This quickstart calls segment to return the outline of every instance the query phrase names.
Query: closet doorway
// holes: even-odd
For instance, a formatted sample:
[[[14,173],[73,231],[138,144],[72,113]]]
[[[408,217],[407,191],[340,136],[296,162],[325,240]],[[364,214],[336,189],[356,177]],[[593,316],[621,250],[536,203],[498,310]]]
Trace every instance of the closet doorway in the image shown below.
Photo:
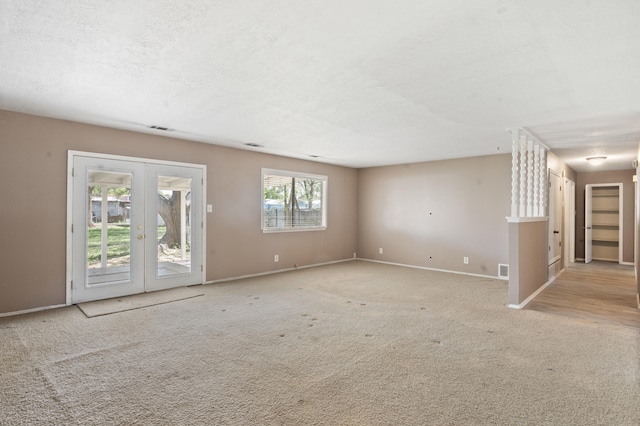
[[[607,184],[587,184],[585,188],[585,263],[589,263],[593,260],[597,260],[622,263],[623,233],[623,183],[609,183]]]

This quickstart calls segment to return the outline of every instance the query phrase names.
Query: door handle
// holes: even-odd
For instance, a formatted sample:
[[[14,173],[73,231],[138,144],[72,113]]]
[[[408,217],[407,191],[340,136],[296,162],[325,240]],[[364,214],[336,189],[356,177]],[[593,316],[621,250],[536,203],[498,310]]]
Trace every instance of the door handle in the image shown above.
[[[552,232],[555,234],[559,234],[559,231],[555,230]]]
[[[138,240],[142,240],[144,237],[144,235],[142,234],[138,234],[137,238]]]

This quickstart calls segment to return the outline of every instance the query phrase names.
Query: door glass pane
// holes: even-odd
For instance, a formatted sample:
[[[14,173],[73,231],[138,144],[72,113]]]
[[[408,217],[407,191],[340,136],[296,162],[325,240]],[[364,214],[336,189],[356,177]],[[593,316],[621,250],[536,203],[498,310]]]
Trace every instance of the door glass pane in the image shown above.
[[[131,281],[131,260],[130,255],[131,233],[130,221],[131,213],[131,173],[88,169],[87,176],[88,185],[87,190],[87,257],[88,285],[99,285],[116,282]]]
[[[191,192],[192,182],[191,178],[172,176],[158,176],[157,229],[157,278],[191,273]]]

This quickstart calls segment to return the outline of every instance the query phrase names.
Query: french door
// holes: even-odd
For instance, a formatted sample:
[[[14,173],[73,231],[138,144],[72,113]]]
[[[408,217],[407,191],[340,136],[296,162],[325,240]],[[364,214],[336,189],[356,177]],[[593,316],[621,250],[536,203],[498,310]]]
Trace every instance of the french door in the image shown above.
[[[68,303],[76,303],[202,283],[204,278],[203,253],[203,228],[204,166],[178,164],[112,157],[98,157],[93,154],[70,153],[69,161],[72,165],[70,178],[71,246],[68,252],[70,270]]]

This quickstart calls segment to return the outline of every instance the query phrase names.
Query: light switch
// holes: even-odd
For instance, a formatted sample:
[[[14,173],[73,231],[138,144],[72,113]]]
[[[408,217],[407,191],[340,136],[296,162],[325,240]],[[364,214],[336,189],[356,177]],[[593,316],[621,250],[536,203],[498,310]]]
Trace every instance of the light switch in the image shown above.
[[[207,213],[211,213],[212,211],[212,206],[211,204],[207,204],[207,208],[206,206]]]

